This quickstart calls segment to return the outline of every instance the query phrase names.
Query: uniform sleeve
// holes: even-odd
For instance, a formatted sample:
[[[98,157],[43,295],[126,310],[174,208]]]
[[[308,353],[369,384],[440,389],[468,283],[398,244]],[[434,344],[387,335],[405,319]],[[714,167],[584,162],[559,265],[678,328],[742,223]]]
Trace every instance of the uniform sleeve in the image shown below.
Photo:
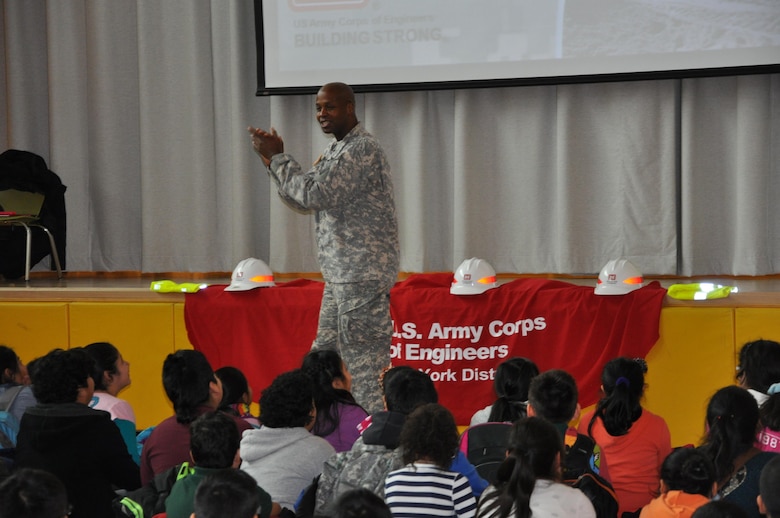
[[[340,473],[344,467],[349,456],[349,452],[342,452],[334,455],[324,462],[322,472],[318,484],[315,501],[315,514],[324,511],[329,504],[334,500],[334,489]]]
[[[350,200],[361,191],[366,170],[376,166],[375,162],[378,152],[366,138],[347,144],[342,151],[331,156],[324,157],[308,171],[304,172],[300,164],[287,154],[274,155],[268,170],[277,187],[282,198],[300,209],[318,211],[342,205]]]

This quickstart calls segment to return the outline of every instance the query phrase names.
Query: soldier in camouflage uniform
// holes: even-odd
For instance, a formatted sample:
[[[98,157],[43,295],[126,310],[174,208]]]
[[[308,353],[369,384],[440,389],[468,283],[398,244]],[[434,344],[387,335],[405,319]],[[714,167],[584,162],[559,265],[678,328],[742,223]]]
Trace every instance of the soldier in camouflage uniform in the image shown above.
[[[388,293],[397,280],[399,261],[397,224],[390,168],[385,154],[378,141],[359,124],[355,112],[355,98],[352,89],[343,83],[328,83],[319,90],[316,100],[316,117],[324,133],[333,135],[335,139],[307,172],[289,155],[284,153],[283,141],[272,127],[269,132],[249,127],[253,147],[262,159],[283,200],[296,209],[313,212],[315,216],[319,263],[325,283],[317,334],[312,348],[337,349],[353,374],[353,395],[370,413],[382,409],[381,395],[377,382],[378,375],[389,363],[392,328]]]

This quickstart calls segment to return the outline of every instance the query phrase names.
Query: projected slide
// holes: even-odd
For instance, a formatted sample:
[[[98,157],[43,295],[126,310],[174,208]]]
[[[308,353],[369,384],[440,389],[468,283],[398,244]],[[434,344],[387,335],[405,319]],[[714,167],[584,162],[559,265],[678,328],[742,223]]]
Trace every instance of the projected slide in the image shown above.
[[[468,81],[544,77],[555,77],[780,64],[780,0],[343,0],[262,0],[262,47],[265,63],[262,72],[265,88],[307,87],[338,79],[356,85]]]

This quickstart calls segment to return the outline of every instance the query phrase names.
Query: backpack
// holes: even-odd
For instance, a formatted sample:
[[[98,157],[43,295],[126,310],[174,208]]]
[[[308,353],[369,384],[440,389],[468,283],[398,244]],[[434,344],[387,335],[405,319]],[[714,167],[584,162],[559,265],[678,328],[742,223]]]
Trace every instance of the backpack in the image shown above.
[[[596,444],[593,439],[583,434],[579,434],[574,431],[567,431],[564,441],[565,445],[565,454],[562,465],[564,483],[583,492],[591,502],[595,510],[597,518],[616,518],[618,511],[618,501],[611,484],[597,472],[597,467],[593,465],[592,461]]]
[[[112,503],[115,518],[152,518],[155,514],[165,513],[165,502],[175,482],[191,474],[194,470],[185,462],[156,475],[150,483],[136,490],[131,491],[122,496],[116,497]]]
[[[460,450],[465,454],[467,459],[475,468],[481,477],[490,483],[495,484],[495,476],[498,468],[505,459],[512,425],[511,423],[503,423],[494,422],[478,424],[468,428],[460,435]]]
[[[8,388],[0,396],[0,448],[4,449],[13,448],[16,446],[17,437],[19,429],[19,422],[16,417],[11,414],[8,410],[11,406],[19,394],[25,387],[21,385]]]
[[[611,484],[602,477],[594,473],[585,473],[569,485],[580,490],[586,495],[593,505],[597,518],[616,518],[618,514],[618,501]]]

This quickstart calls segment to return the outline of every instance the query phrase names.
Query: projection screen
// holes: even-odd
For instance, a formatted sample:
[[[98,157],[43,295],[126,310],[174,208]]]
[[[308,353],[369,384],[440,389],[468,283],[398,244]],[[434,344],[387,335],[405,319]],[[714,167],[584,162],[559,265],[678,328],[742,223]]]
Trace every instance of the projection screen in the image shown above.
[[[558,83],[638,78],[772,72],[780,68],[780,0],[255,0],[258,59],[258,95],[311,91],[323,83],[336,80],[350,83],[357,91],[447,88],[490,85]]]

